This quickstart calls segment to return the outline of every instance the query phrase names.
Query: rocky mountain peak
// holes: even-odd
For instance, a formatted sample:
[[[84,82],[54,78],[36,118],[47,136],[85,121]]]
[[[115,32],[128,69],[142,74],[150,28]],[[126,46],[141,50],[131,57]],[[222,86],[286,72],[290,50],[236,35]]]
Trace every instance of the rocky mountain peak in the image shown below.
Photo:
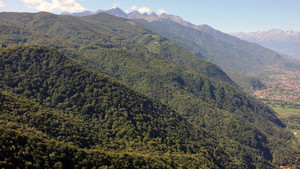
[[[124,11],[117,7],[118,8],[113,8],[107,11],[106,12],[106,13],[116,16],[123,17],[127,18],[128,16]]]
[[[150,16],[159,17],[155,12],[152,12],[148,15]]]

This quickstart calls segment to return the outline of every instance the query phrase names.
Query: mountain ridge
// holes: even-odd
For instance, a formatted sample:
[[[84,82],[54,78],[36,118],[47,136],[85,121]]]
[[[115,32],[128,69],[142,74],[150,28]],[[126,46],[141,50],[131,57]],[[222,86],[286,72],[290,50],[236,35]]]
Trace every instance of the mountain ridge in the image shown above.
[[[126,13],[121,9],[118,6],[117,8],[113,8],[108,10],[97,10],[96,12],[86,11],[79,13],[72,13],[64,12],[60,14],[62,15],[66,15],[83,16],[87,16],[96,14],[101,13],[107,13],[115,16],[132,19],[142,19],[152,22],[150,21],[154,21],[162,19],[169,19],[182,24],[186,26],[194,27],[198,27],[191,24],[191,23],[184,20],[179,16],[163,13],[159,15],[154,12],[152,12],[149,14],[145,12],[146,13],[140,13],[139,11],[135,10],[131,12],[127,13]]]
[[[231,33],[231,35],[235,36],[241,39],[260,44],[261,45],[276,51],[280,53],[288,55],[288,57],[291,57],[295,59],[300,59],[300,54],[299,50],[300,46],[300,31],[294,30],[289,30],[285,31],[280,29],[273,29],[268,31],[248,32],[241,32]]]
[[[208,25],[188,26],[169,20],[163,20],[149,21],[138,19],[136,21],[146,26],[153,31],[158,33],[163,36],[185,48],[199,57],[210,61],[214,63],[224,70],[230,77],[233,80],[245,90],[248,92],[252,89],[258,87],[252,84],[254,78],[257,81],[262,81],[265,75],[263,72],[269,67],[275,65],[281,68],[290,69],[300,69],[300,61],[295,61],[284,55],[266,48],[257,44],[248,42],[214,29]]]
[[[241,76],[250,76],[251,77],[259,73],[255,70],[261,71],[263,66],[266,65],[275,64],[288,67],[291,64],[293,68],[298,67],[300,68],[300,61],[298,65],[294,65],[294,62],[287,59],[284,56],[277,53],[272,53],[272,51],[267,49],[263,49],[261,46],[249,43],[233,36],[214,29],[206,24],[200,25],[196,25],[184,20],[179,16],[163,13],[158,15],[152,12],[153,15],[144,15],[138,12],[139,11],[134,11],[128,14],[124,15],[125,12],[118,8],[114,8],[109,10],[100,12],[110,13],[107,11],[112,11],[123,14],[121,17],[140,20],[141,19],[149,22],[149,24],[142,22],[140,22],[154,31],[159,33],[163,36],[165,36],[171,40],[188,49],[196,55],[204,58],[211,61],[227,71],[230,74],[235,74],[235,76],[240,76],[239,74],[245,74]],[[197,40],[191,49],[190,43],[179,42],[181,41],[187,41],[181,38],[180,41],[175,39],[179,37],[173,37],[180,35],[180,31],[184,31],[182,29],[177,33],[161,33],[165,30],[158,30],[161,29],[151,25],[155,25],[155,22],[172,22],[177,23],[185,27],[200,31],[207,36],[213,36],[208,39],[217,38],[213,41],[220,40],[223,44],[218,43],[222,46],[217,47],[225,50],[229,47],[230,50],[244,50],[247,45],[250,49],[244,54],[238,54],[242,51],[237,51],[233,53],[229,51],[225,52],[226,56],[233,55],[237,55],[232,58],[225,58],[228,60],[232,60],[236,62],[235,66],[236,65],[243,65],[237,68],[229,63],[225,63],[222,54],[223,52],[215,49],[210,49],[205,46],[201,46],[206,42],[201,42],[201,40]],[[241,63],[246,62],[245,59],[252,59],[253,65],[261,65],[251,69],[250,64],[243,64]],[[256,57],[257,53],[251,54],[252,49],[266,53]],[[122,14],[117,14],[114,16],[119,16]],[[249,75],[245,73],[250,71]],[[196,52],[195,47],[198,48]],[[249,58],[245,58],[246,55]],[[235,59],[241,59],[236,61]],[[204,51],[199,51],[201,49]],[[189,40],[191,37],[188,37]],[[162,29],[166,29],[166,27]],[[216,52],[212,51],[216,50]]]

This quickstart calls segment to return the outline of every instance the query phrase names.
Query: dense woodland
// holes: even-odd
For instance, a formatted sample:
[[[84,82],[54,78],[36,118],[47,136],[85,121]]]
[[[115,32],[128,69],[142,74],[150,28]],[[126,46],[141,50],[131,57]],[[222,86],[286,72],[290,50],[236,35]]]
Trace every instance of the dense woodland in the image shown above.
[[[92,135],[101,133],[93,131],[91,125],[88,125],[88,122],[82,119],[76,119],[68,117],[62,112],[57,110],[46,108],[25,98],[4,92],[0,92],[1,105],[0,109],[1,111],[0,130],[1,136],[0,141],[1,145],[0,166],[3,168],[90,168],[98,167],[103,168],[179,168],[195,168],[199,166],[205,168],[218,168],[213,163],[198,157],[201,155],[188,156],[168,153],[160,154],[137,153],[132,148],[130,152],[112,151],[101,149],[97,147],[93,148],[80,148],[81,143],[87,144]],[[82,142],[72,142],[73,139]],[[90,136],[84,136],[86,133]],[[97,138],[97,135],[92,136]]]
[[[20,137],[36,137],[47,145],[52,139],[59,144],[70,146],[75,150],[87,153],[104,154],[106,159],[123,159],[124,152],[130,166],[140,158],[145,166],[156,160],[158,168],[162,166],[173,168],[186,166],[188,168],[199,166],[213,168],[273,168],[285,164],[295,165],[299,160],[299,152],[296,146],[294,136],[276,116],[273,110],[242,92],[226,74],[216,66],[190,53],[186,50],[132,21],[103,14],[86,17],[61,16],[45,13],[30,14],[2,13],[0,20],[0,40],[4,47],[1,51],[1,89],[11,93],[2,93],[4,98],[30,99],[31,104],[41,106],[42,111],[41,116],[30,116],[26,119],[17,115],[8,116],[0,114],[5,125],[8,121],[15,126],[29,125],[25,127],[8,127],[16,136],[23,131]],[[55,48],[41,46],[17,46],[26,44],[48,45]],[[15,108],[3,107],[8,114]],[[75,160],[80,167],[84,165],[79,160]],[[34,132],[41,133],[46,137],[41,137]],[[110,75],[123,82],[115,81]],[[47,121],[39,120],[46,117]],[[30,127],[37,131],[31,132]],[[27,110],[29,115],[33,110]],[[104,164],[110,166],[116,164]],[[86,66],[94,70],[89,70]]]
[[[63,54],[52,48],[35,46],[31,47],[23,47],[1,51],[2,66],[6,69],[1,71],[1,85],[2,89],[22,95],[35,102],[30,101],[22,97],[3,92],[1,94],[1,119],[5,128],[12,129],[13,140],[11,143],[20,141],[24,137],[25,142],[19,144],[28,145],[26,135],[17,135],[24,130],[33,130],[28,137],[32,134],[61,142],[72,143],[74,151],[80,148],[91,150],[95,149],[112,152],[138,152],[144,154],[164,155],[165,154],[178,159],[174,165],[195,166],[199,165],[216,168],[224,166],[234,166],[222,148],[219,148],[213,137],[202,129],[196,128],[168,107],[137,92],[107,76],[92,71],[63,56]],[[6,152],[4,148],[3,158],[5,162]],[[56,152],[60,150],[48,150]]]

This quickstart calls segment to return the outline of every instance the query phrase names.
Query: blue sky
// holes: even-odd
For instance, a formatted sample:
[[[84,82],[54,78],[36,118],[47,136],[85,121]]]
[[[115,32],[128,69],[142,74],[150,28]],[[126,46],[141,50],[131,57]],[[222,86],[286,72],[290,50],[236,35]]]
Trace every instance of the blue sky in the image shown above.
[[[64,11],[75,12],[86,10],[95,11],[99,9],[107,10],[113,7],[119,7],[125,11],[129,12],[135,9],[145,12],[166,12],[166,13],[180,16],[184,19],[198,25],[203,24],[207,24],[215,28],[224,32],[231,32],[242,31],[247,32],[268,30],[276,28],[286,30],[300,30],[300,0],[184,0],[118,0],[0,0],[0,11],[31,12],[46,11],[59,14]]]

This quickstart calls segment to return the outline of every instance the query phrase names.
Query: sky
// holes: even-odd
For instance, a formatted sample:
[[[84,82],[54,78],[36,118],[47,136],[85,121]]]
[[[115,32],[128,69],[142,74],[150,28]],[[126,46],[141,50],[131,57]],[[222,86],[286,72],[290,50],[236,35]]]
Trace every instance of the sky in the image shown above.
[[[242,31],[244,32],[265,31],[272,29],[295,30],[300,30],[300,0],[183,0],[102,0],[0,0],[0,12],[32,12],[45,11],[59,14],[65,11],[72,12],[79,12],[87,10],[91,11],[106,10],[113,8],[118,7],[127,12],[135,10],[142,12],[148,12],[165,13],[175,15],[177,15],[190,22],[197,25],[206,24],[214,28],[227,33]]]

